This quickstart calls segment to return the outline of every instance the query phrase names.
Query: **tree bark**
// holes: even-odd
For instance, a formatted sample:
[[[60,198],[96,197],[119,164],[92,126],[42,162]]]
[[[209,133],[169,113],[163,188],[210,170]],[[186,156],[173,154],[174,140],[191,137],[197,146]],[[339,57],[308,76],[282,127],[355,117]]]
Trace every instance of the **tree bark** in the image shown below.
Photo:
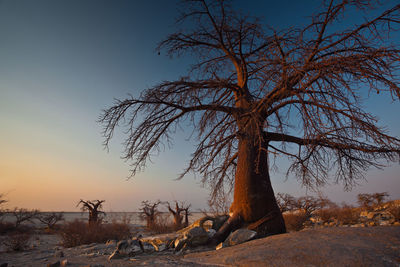
[[[264,236],[286,232],[285,224],[283,218],[276,201],[273,189],[271,184],[268,165],[267,141],[265,136],[263,141],[251,129],[247,129],[239,138],[238,157],[237,168],[235,178],[234,195],[234,199],[232,204],[230,210],[235,216],[239,215],[245,225],[252,225],[253,229],[257,231],[260,236]]]

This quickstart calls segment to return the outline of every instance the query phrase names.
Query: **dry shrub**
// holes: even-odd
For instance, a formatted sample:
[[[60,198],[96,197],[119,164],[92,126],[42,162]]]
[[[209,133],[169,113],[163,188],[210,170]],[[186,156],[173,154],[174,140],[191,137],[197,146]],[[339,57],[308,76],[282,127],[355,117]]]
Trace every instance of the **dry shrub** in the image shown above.
[[[341,223],[345,225],[357,224],[359,222],[360,214],[360,210],[351,206],[347,205],[344,205],[344,206],[338,209],[335,219],[336,219]]]
[[[71,247],[78,246],[83,244],[98,243],[102,243],[108,240],[120,240],[128,238],[131,236],[129,225],[121,223],[114,222],[109,224],[95,224],[89,225],[88,223],[77,220],[74,221],[66,223],[61,229],[59,233],[62,239],[62,243],[64,247]]]
[[[349,225],[358,223],[360,215],[359,209],[353,207],[351,206],[345,205],[342,207],[336,207],[323,209],[318,211],[317,214],[321,219],[322,221],[327,223],[335,220],[339,222],[344,225]]]
[[[15,231],[15,229],[16,229],[14,224],[10,222],[0,222],[0,234],[4,234]]]
[[[172,223],[169,217],[169,214],[159,214],[157,217],[156,221],[151,225],[147,229],[157,234],[170,233],[175,231],[178,230],[173,222]]]
[[[2,243],[11,251],[22,251],[28,248],[29,242],[32,236],[32,233],[28,232],[22,233],[18,232],[14,232],[14,233],[7,235],[7,239]]]
[[[32,236],[33,236],[34,230],[32,227],[25,226],[15,227],[15,224],[11,223],[3,223],[1,224],[5,227],[6,237],[7,237],[3,242],[3,243],[9,251],[22,251],[28,248],[29,242]]]
[[[291,213],[287,213],[283,214],[284,219],[286,227],[286,228],[289,232],[292,231],[298,231],[304,228],[304,223],[307,221],[308,217],[306,213],[304,212],[293,212]]]
[[[323,223],[331,222],[331,221],[337,217],[338,211],[339,208],[335,207],[337,208],[330,208],[322,209],[316,212],[316,215],[318,215]]]
[[[388,209],[388,210],[394,217],[396,221],[400,221],[400,206],[391,205]]]

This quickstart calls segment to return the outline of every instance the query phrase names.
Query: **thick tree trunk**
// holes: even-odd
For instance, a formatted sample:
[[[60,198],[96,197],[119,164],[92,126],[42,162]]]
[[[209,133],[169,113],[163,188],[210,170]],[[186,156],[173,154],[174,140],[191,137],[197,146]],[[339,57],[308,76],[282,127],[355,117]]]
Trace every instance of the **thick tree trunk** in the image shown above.
[[[237,169],[236,171],[234,191],[234,199],[230,209],[233,214],[239,214],[245,224],[251,224],[262,236],[282,233],[286,232],[284,221],[276,201],[273,189],[272,188],[269,174],[267,150],[267,142],[264,140],[259,142],[257,137],[251,134],[247,134],[239,140]]]
[[[214,244],[221,242],[233,231],[241,227],[246,227],[257,232],[257,237],[263,237],[276,234],[285,233],[286,229],[283,217],[277,204],[270,180],[269,174],[267,154],[267,143],[264,139],[261,144],[256,142],[256,135],[250,135],[248,131],[245,136],[241,136],[239,140],[237,170],[236,170],[234,190],[234,199],[230,209],[232,215],[220,229],[210,242]]]

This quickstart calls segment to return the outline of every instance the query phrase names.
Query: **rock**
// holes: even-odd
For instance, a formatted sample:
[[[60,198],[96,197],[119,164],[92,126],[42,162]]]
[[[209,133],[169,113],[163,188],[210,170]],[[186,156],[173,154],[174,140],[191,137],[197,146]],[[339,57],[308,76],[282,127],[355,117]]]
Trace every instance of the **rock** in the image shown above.
[[[57,250],[54,254],[54,255],[56,258],[60,258],[64,257],[64,252],[61,250]]]
[[[116,251],[118,251],[120,255],[131,256],[141,252],[143,252],[142,247],[139,241],[137,240],[123,240],[119,242],[118,241]]]
[[[110,261],[116,259],[120,259],[124,257],[124,255],[121,255],[118,250],[116,250],[109,256],[108,260]]]
[[[151,243],[145,241],[141,241],[142,247],[143,252],[147,253],[151,253],[155,251],[156,250],[155,247],[159,248],[158,247],[158,246],[155,242],[155,245]]]
[[[140,238],[140,242],[143,244],[151,244],[153,247],[152,251],[156,250],[157,251],[162,251],[163,246],[165,246],[165,249],[172,247],[172,245],[176,238],[180,237],[182,235],[181,234],[177,232],[178,233],[172,233],[159,235],[147,237]],[[146,249],[150,251],[150,248]]]
[[[227,246],[231,246],[243,243],[252,239],[257,235],[257,232],[250,230],[249,230],[245,228],[241,228],[231,233],[228,237],[223,243],[226,243]]]
[[[221,248],[227,247],[229,246],[225,243],[223,242],[221,243],[216,246],[216,250],[223,249]]]
[[[179,238],[179,239],[177,238],[174,243],[175,250],[176,252],[181,250],[183,247],[187,242],[187,238]]]
[[[389,226],[391,223],[389,221],[385,220],[380,220],[378,223],[378,225],[383,226]]]
[[[183,237],[187,239],[187,244],[192,247],[206,244],[208,242],[209,238],[207,231],[204,228],[200,227],[195,227],[191,229],[183,234]]]
[[[208,229],[207,232],[209,238],[211,238],[216,234],[216,230],[215,230],[211,228],[212,229]]]
[[[105,244],[105,245],[110,246],[114,246],[118,243],[117,242],[116,240],[108,240]]]
[[[60,261],[58,261],[56,262],[47,264],[47,267],[59,267],[60,265]]]
[[[187,227],[182,229],[176,232],[182,234],[190,230],[191,229],[196,227],[207,228],[205,225],[206,222],[210,221],[212,222],[211,227],[213,229],[217,231],[219,230],[219,229],[225,222],[229,217],[228,215],[221,215],[213,217],[211,216],[205,216],[197,220],[193,223]]]
[[[159,252],[164,251],[169,248],[167,246],[166,244],[161,244],[159,245],[156,247],[155,246],[155,250]]]
[[[229,219],[229,216],[227,215],[222,215],[220,216],[216,216],[213,221],[212,228],[213,229],[216,231],[218,231],[221,226]]]

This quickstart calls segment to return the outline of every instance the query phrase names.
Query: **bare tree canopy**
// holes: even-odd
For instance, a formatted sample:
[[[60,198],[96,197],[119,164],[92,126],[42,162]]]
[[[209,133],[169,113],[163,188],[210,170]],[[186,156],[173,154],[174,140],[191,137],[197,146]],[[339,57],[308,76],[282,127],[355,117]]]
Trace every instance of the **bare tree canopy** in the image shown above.
[[[400,140],[378,125],[377,118],[363,108],[363,97],[367,89],[371,95],[386,91],[396,102],[400,96],[399,78],[400,56],[399,44],[390,39],[392,32],[400,27],[400,5],[395,6],[374,17],[368,16],[368,11],[380,3],[363,0],[341,1],[324,1],[320,10],[311,17],[309,24],[302,27],[278,31],[260,24],[259,19],[243,15],[232,8],[228,1],[184,0],[185,10],[179,20],[183,29],[168,36],[158,47],[172,56],[189,53],[197,58],[188,76],[184,76],[178,80],[164,82],[144,91],[139,97],[120,100],[101,114],[100,121],[104,126],[105,145],[108,145],[116,127],[121,124],[127,128],[124,157],[132,162],[132,175],[143,169],[151,155],[159,153],[163,145],[172,143],[172,135],[181,123],[189,121],[193,123],[194,134],[198,142],[189,164],[180,177],[192,171],[201,174],[204,182],[211,184],[215,194],[226,180],[234,186],[234,197],[231,210],[240,220],[250,223],[261,219],[276,218],[270,224],[270,233],[285,232],[282,217],[276,202],[270,181],[268,161],[279,155],[286,157],[292,162],[287,172],[295,175],[307,186],[319,186],[325,184],[333,169],[335,181],[351,186],[370,167],[381,167],[384,161],[399,161],[400,149]],[[344,18],[344,13],[352,8],[366,11],[366,19],[345,29],[334,26]]]
[[[101,223],[102,218],[100,217],[106,213],[102,211],[101,212],[102,206],[102,204],[106,201],[104,200],[98,200],[88,201],[90,200],[85,201],[81,199],[78,203],[77,206],[81,205],[81,208],[82,212],[87,211],[89,212],[89,216],[88,219],[89,225],[93,225]]]
[[[142,219],[146,220],[146,225],[148,229],[153,229],[151,228],[155,225],[157,217],[160,213],[158,210],[158,206],[161,202],[160,200],[156,201],[157,202],[152,203],[147,200],[142,202],[140,210],[140,215]]]

